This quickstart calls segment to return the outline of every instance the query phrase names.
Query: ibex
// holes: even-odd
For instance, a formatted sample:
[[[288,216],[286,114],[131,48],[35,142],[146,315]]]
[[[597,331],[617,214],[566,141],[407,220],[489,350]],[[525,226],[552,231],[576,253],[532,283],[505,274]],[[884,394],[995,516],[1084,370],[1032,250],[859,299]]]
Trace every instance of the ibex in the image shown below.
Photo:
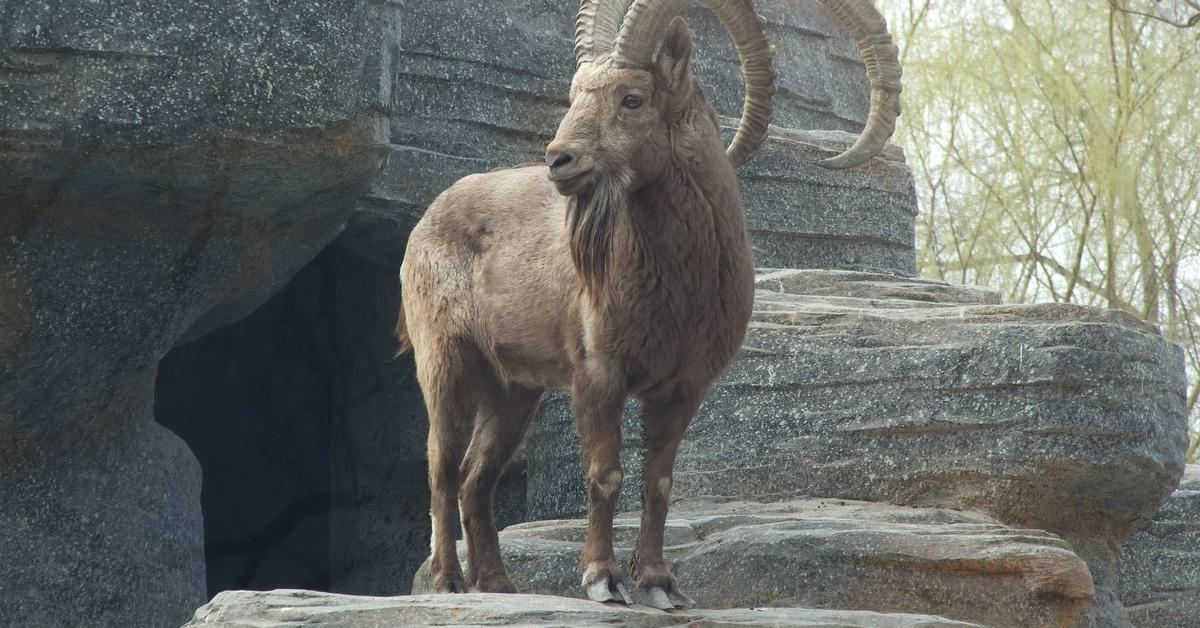
[[[577,68],[570,90],[570,106],[541,164],[467,176],[438,196],[411,234],[402,266],[403,308],[397,332],[403,348],[411,343],[429,416],[428,456],[433,532],[431,565],[434,588],[440,592],[516,592],[501,558],[493,511],[493,493],[499,476],[524,438],[545,389],[568,388],[585,459],[588,526],[581,558],[582,586],[591,600],[632,603],[613,550],[612,520],[623,477],[619,459],[621,410],[630,394],[643,400],[644,461],[641,525],[630,571],[644,602],[663,609],[690,604],[663,559],[663,537],[677,449],[708,388],[740,349],[751,314],[754,289],[751,253],[734,170],[754,154],[767,135],[774,86],[773,53],[751,0],[705,0],[735,41],[747,86],[742,117],[729,150],[724,150],[716,114],[694,82],[690,66],[693,39],[680,13],[690,0],[582,0],[576,31]],[[871,80],[872,94],[868,125],[853,147],[821,164],[841,169],[862,163],[880,152],[897,118],[900,68],[885,22],[868,0],[820,0],[857,40]],[[465,579],[455,549],[456,497],[469,552]]]

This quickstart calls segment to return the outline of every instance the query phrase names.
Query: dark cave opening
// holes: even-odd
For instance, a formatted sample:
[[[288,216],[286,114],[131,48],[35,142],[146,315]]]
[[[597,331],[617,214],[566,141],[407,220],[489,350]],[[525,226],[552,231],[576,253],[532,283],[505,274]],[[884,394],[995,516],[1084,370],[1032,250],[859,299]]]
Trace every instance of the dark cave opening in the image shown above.
[[[412,574],[428,552],[427,494],[424,457],[425,417],[410,357],[394,358],[393,329],[399,306],[398,261],[368,258],[335,241],[282,290],[249,317],[172,351],[161,361],[156,388],[156,417],[190,444],[203,470],[202,500],[209,595],[228,589],[300,588],[377,595],[408,593]]]

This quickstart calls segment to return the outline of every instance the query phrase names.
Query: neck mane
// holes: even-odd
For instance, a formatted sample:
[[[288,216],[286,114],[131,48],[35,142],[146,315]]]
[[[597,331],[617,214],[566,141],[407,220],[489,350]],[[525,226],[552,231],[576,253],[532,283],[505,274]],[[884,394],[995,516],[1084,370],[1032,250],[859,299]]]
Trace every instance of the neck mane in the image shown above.
[[[716,264],[748,257],[748,253],[730,255],[738,246],[749,252],[735,174],[726,157],[720,137],[716,114],[698,90],[692,104],[670,131],[671,158],[658,179],[629,194],[623,182],[601,182],[592,194],[573,197],[568,202],[567,224],[573,260],[580,283],[580,294],[586,294],[594,306],[609,300],[611,290],[628,288],[646,280],[661,280],[679,275],[692,279],[717,272]]]

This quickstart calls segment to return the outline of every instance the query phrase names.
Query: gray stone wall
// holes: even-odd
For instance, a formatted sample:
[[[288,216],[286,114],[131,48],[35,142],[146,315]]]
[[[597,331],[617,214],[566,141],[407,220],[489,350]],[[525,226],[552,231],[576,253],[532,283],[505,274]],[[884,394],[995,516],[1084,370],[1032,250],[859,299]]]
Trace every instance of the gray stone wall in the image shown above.
[[[395,69],[391,55],[400,17],[396,4],[343,0],[304,5],[290,2],[208,3],[7,0],[0,3],[0,494],[0,619],[14,625],[179,625],[205,596],[198,465],[184,443],[154,422],[153,394],[157,363],[174,345],[251,313],[333,240],[382,164]]]
[[[158,385],[161,417],[201,449],[235,434],[202,415],[223,410],[214,398],[188,403],[196,394],[223,395],[231,405],[248,390],[271,391],[250,413],[263,430],[295,414],[311,422],[309,449],[331,455],[335,469],[326,490],[332,510],[331,587],[358,592],[394,592],[424,545],[424,479],[419,410],[399,429],[396,408],[415,402],[411,383],[387,367],[339,361],[309,380],[320,385],[288,402],[278,381],[287,367],[253,382],[227,380],[223,392],[201,392],[229,375],[207,372],[203,356],[226,351],[232,364],[255,345],[229,339],[253,330],[253,322],[218,339],[205,336],[256,311],[278,292],[313,295],[292,277],[332,242],[366,262],[362,285],[339,298],[395,289],[373,278],[395,272],[407,233],[433,196],[462,175],[539,158],[566,105],[575,6],[570,3],[343,1],[305,7],[277,0],[227,5],[144,4],[113,1],[43,3],[0,1],[0,224],[0,412],[6,503],[0,515],[9,530],[59,530],[47,537],[6,537],[2,547],[32,564],[61,536],[79,541],[55,549],[62,569],[2,578],[0,615],[20,619],[35,611],[22,600],[39,588],[62,586],[78,618],[167,617],[203,597],[198,469],[188,449],[151,421],[156,364],[177,345]],[[852,44],[809,0],[760,2],[785,67],[776,120],[787,126],[857,130],[866,111],[865,81]],[[813,247],[814,256],[788,256],[787,240],[813,233],[825,239],[837,207],[807,215],[801,209],[822,201],[780,190],[767,174],[749,210],[762,243],[758,256],[779,264],[858,265],[868,254],[840,261],[831,248]],[[740,107],[740,77],[728,38],[704,10],[689,11],[697,36],[697,70],[720,111],[735,115]],[[63,528],[69,503],[29,509],[46,494],[106,493],[125,504],[137,478],[158,478],[142,510],[109,509],[107,525]],[[336,336],[327,352],[354,355],[360,318],[318,301],[275,312],[285,328],[314,313]],[[76,585],[74,560],[96,564],[89,580],[113,582],[102,595]],[[174,534],[153,536],[141,510],[172,518]],[[326,400],[338,389],[367,397],[352,411]],[[777,153],[807,160],[811,149],[773,140]],[[894,254],[860,263],[910,273]],[[901,191],[876,204],[886,214],[908,202]],[[882,239],[908,249],[902,221]],[[519,467],[506,485],[514,500],[524,499]],[[135,546],[140,556],[132,570],[117,568]],[[219,446],[201,453],[206,465],[220,464]],[[381,331],[367,355],[390,350]],[[871,210],[842,195],[852,215]],[[107,548],[108,556],[87,553],[89,543]],[[107,489],[92,480],[126,477]],[[884,175],[881,191],[900,189]],[[785,201],[789,215],[771,211]]]

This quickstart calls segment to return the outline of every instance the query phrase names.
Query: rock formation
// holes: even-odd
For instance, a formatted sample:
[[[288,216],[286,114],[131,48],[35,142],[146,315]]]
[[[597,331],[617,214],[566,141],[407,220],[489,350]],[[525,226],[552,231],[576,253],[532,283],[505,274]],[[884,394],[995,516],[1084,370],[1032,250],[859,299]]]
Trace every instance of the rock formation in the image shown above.
[[[769,536],[758,522],[708,523],[701,541],[680,542],[674,566],[703,605],[720,607],[794,603],[822,607],[930,611],[956,619],[1008,626],[1041,625],[1048,620],[1017,614],[1037,604],[1009,602],[1006,617],[980,615],[996,610],[972,599],[967,582],[980,582],[979,600],[1004,590],[1002,573],[1023,575],[1028,599],[1054,600],[1054,625],[1120,625],[1125,621],[1117,596],[1117,548],[1153,515],[1179,478],[1185,439],[1180,354],[1152,328],[1120,313],[1069,306],[1001,306],[989,292],[914,279],[852,271],[764,271],[759,278],[758,309],[741,357],[710,394],[679,454],[674,495],[687,498],[714,495],[771,502],[806,495],[965,510],[958,521],[913,515],[907,521],[942,564],[888,556],[871,558],[869,547],[910,547],[895,536],[884,542],[863,540],[882,533],[862,513],[835,517],[854,521],[835,542],[828,522],[825,536],[811,532],[807,508],[780,503],[746,508],[747,518],[773,521]],[[549,404],[527,448],[531,513],[534,519],[581,515],[581,472],[574,433],[561,404]],[[1017,558],[991,539],[986,561],[964,555],[973,542],[947,533],[944,523],[991,523],[997,532],[1030,542],[1040,536],[1070,558],[1050,566]],[[560,543],[577,539],[577,523],[560,522],[512,527],[501,538],[515,556],[572,553]],[[742,595],[721,593],[731,560],[740,555],[772,555],[770,573],[783,581],[821,583],[814,587],[761,594],[763,587],[730,585]],[[839,573],[821,554],[852,564],[855,558],[884,573],[872,579],[842,564],[864,582],[902,582],[914,597],[906,602],[882,594],[902,587],[836,586],[824,579]],[[550,563],[517,577],[530,591],[574,593],[569,559],[560,571]],[[635,506],[639,448],[636,412],[626,415],[627,505]],[[912,584],[940,571],[953,595],[919,594]],[[755,553],[752,540],[761,535],[773,540],[771,552]],[[742,540],[743,545],[712,542],[713,531]],[[727,565],[724,573],[698,568],[697,560]],[[930,607],[936,599],[956,600],[962,606]],[[697,528],[683,513],[674,525]],[[1031,534],[1001,525],[1049,531]],[[1049,560],[1053,551],[1025,551]],[[682,512],[705,511],[707,507],[687,506]],[[849,589],[848,598],[827,593]]]
[[[399,17],[395,4],[342,0],[300,6],[282,2],[208,3],[63,0],[51,3],[17,1],[0,4],[0,336],[0,571],[0,621],[17,625],[178,625],[205,597],[200,503],[200,469],[185,443],[155,422],[152,410],[157,363],[171,348],[251,313],[335,238],[382,165]]]
[[[1004,306],[988,291],[912,279],[912,177],[897,151],[836,179],[811,164],[844,145],[845,136],[776,128],[762,155],[740,173],[759,266],[841,269],[764,271],[760,277],[759,310],[740,360],[713,390],[680,453],[675,494],[684,498],[711,495],[754,500],[790,500],[801,494],[964,511],[1016,536],[1031,528],[1074,556],[1073,583],[1038,599],[1054,599],[1052,615],[1063,625],[1122,625],[1127,620],[1117,597],[1117,548],[1152,517],[1182,473],[1185,420],[1180,352],[1152,328],[1120,313],[1070,306]],[[582,469],[573,431],[562,395],[547,402],[526,449],[530,519],[582,516]],[[502,534],[509,556],[530,570],[516,576],[525,590],[574,595],[571,555],[575,522],[517,526]],[[634,407],[625,421],[626,508],[635,509],[640,445]],[[1029,625],[1035,605],[1014,603],[1007,617],[986,617],[999,625]],[[700,584],[702,605],[760,605],[761,599],[723,597]],[[944,556],[968,544],[960,539],[942,546],[931,522],[913,523]],[[979,619],[984,603],[936,609],[959,619]],[[900,580],[914,579],[915,564],[899,561],[880,571]],[[834,608],[854,602],[811,595],[802,602]],[[1046,566],[997,559],[997,564],[1022,564],[1037,584]],[[786,578],[802,579],[805,562],[798,556]],[[547,564],[519,560],[544,554],[559,557]],[[1076,580],[1084,563],[1092,585],[1084,588]],[[1002,586],[994,572],[980,590]],[[736,524],[722,534],[752,534]],[[926,597],[906,602],[928,611]],[[859,521],[855,534],[871,534],[870,527]],[[794,591],[772,602],[803,598]],[[793,512],[787,526],[805,518]]]
[[[940,509],[922,509],[840,500],[795,499],[768,503],[697,498],[674,503],[666,542],[673,571],[701,607],[729,609],[774,606],[928,613],[958,619],[965,617],[988,626],[1078,626],[1096,607],[1092,580],[1087,567],[1066,542],[1046,532],[1009,528],[981,514]],[[582,597],[573,571],[586,529],[583,520],[551,520],[516,525],[503,532],[505,562],[524,592]],[[637,516],[618,516],[615,526],[618,559],[628,561],[639,528]],[[428,591],[428,572],[419,571],[414,591]]]
[[[1116,312],[1061,305],[1011,306],[979,304],[981,292],[917,280],[858,273],[794,270],[760,274],[757,311],[741,358],[711,391],[679,453],[674,496],[718,495],[757,498],[808,495],[982,511],[1007,524],[1050,531],[1069,541],[1090,566],[1102,607],[1118,615],[1116,549],[1154,514],[1178,481],[1186,439],[1181,354],[1151,327]],[[573,428],[561,404],[554,404],[535,426],[529,446],[530,500],[535,518],[578,515],[582,509]],[[626,414],[627,505],[635,506],[638,443],[635,412]]]
[[[272,0],[234,6],[66,0],[49,4],[15,0],[0,5],[0,482],[0,616],[8,621],[169,623],[204,598],[199,473],[191,446],[205,469],[210,557],[222,555],[209,583],[271,582],[251,565],[306,544],[327,547],[332,560],[292,570],[284,561],[269,571],[360,593],[399,593],[422,556],[426,541],[420,401],[405,363],[388,363],[389,324],[360,312],[397,297],[393,278],[407,232],[432,196],[463,174],[538,158],[561,113],[573,61],[569,44],[575,7],[569,3],[467,2],[410,3],[337,0],[303,8]],[[781,120],[792,126],[855,130],[866,112],[866,85],[853,43],[807,0],[762,1],[787,72],[777,104]],[[734,113],[741,94],[732,50],[706,12],[689,13],[707,55],[696,62],[725,113]],[[285,539],[267,548],[288,526],[330,531],[327,544]],[[314,454],[333,461],[331,473],[289,474],[289,466]],[[523,503],[523,475],[506,484],[515,504]],[[44,595],[61,600],[60,609],[45,608]],[[188,443],[155,424],[154,414]]]

